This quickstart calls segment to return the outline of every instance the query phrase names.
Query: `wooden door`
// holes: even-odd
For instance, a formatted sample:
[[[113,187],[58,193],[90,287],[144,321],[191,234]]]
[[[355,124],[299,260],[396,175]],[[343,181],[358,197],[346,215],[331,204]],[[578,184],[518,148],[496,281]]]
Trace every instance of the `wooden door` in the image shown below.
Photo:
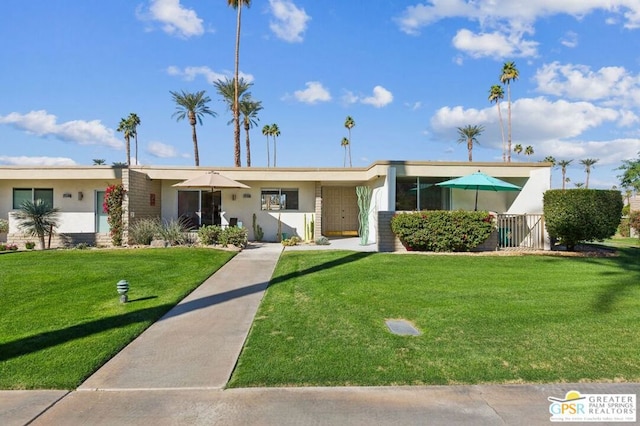
[[[358,213],[357,196],[354,187],[323,187],[322,192],[323,202],[322,206],[323,212],[323,220],[322,224],[323,230],[323,234],[327,236],[358,236]]]

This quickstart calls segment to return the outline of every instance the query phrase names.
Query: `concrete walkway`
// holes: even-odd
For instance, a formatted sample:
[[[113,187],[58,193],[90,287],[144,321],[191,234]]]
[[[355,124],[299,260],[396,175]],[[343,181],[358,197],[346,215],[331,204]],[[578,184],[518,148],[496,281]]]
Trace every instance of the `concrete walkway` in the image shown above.
[[[100,369],[75,391],[0,391],[0,424],[5,425],[218,425],[421,425],[528,425],[549,424],[549,396],[561,398],[571,389],[584,393],[639,393],[640,384],[564,384],[540,385],[375,387],[223,389],[233,370],[259,304],[282,250],[280,244],[262,244],[253,246],[241,252],[196,290]]]

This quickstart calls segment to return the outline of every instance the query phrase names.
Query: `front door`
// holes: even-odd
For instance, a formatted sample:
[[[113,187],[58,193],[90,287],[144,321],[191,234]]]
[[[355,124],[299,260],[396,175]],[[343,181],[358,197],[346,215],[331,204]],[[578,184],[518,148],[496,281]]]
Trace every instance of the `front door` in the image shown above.
[[[108,214],[104,210],[103,204],[106,192],[104,191],[96,191],[96,196],[95,200],[96,204],[95,206],[96,216],[96,233],[107,233],[111,230],[107,220]]]
[[[327,236],[357,236],[359,227],[358,222],[358,214],[357,195],[354,187],[328,187],[326,186],[322,188],[322,196],[323,200],[322,207],[323,215],[322,222],[323,234]]]

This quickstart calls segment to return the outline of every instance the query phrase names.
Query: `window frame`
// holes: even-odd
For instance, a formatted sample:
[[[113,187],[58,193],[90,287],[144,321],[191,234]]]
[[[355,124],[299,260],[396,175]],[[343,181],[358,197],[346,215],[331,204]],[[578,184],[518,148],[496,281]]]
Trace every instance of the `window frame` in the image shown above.
[[[53,208],[54,206],[54,188],[31,188],[19,187],[17,188],[13,188],[12,195],[12,207],[14,210],[18,210],[22,208],[22,203],[25,201],[35,202],[36,199],[42,199],[46,202],[51,202],[50,207]],[[29,191],[31,196],[27,200],[26,197],[21,197],[22,200],[19,206],[16,203],[16,191],[22,191],[24,192]],[[46,198],[39,196],[36,198],[37,193],[48,192],[51,196]]]
[[[299,188],[280,188],[268,187],[266,188],[261,188],[260,207],[261,211],[300,211],[300,205]],[[265,195],[272,197],[276,197],[276,203],[267,202]],[[278,208],[272,208],[277,204]],[[280,207],[284,204],[284,208]],[[288,206],[293,205],[292,208]]]

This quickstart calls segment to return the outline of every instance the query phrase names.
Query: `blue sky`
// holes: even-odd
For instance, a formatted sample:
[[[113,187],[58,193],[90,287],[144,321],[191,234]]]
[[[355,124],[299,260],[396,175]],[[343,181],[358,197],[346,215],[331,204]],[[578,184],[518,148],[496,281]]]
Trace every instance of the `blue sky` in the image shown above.
[[[252,96],[263,103],[259,125],[251,133],[253,166],[266,166],[266,140],[261,131],[263,125],[277,123],[282,133],[277,142],[278,166],[342,167],[343,161],[342,138],[348,135],[343,123],[348,114],[355,119],[351,147],[354,166],[365,166],[376,160],[467,161],[466,145],[457,143],[456,128],[471,124],[486,128],[473,152],[474,161],[502,161],[502,142],[496,105],[487,101],[490,86],[498,83],[503,62],[514,60],[521,76],[512,85],[513,144],[531,145],[536,153],[530,157],[512,154],[512,161],[538,161],[549,155],[575,163],[567,171],[572,183],[586,181],[579,159],[596,158],[589,186],[607,188],[617,184],[621,160],[638,158],[640,138],[640,3],[636,0],[432,0],[428,1],[374,0],[367,2],[322,0],[253,0],[251,8],[243,9],[240,74],[253,83]],[[140,118],[138,163],[148,165],[193,165],[193,148],[189,123],[171,118],[176,108],[168,91],[207,91],[217,118],[206,116],[198,129],[200,166],[233,166],[233,126],[227,124],[232,117],[211,82],[233,76],[236,14],[224,1],[180,0],[68,0],[62,1],[4,0],[0,20],[0,133],[2,165],[91,164],[96,157],[109,163],[126,161],[122,134],[115,131],[121,118],[134,111]],[[554,171],[554,187],[560,186],[560,171]],[[505,128],[507,102],[502,103]]]

